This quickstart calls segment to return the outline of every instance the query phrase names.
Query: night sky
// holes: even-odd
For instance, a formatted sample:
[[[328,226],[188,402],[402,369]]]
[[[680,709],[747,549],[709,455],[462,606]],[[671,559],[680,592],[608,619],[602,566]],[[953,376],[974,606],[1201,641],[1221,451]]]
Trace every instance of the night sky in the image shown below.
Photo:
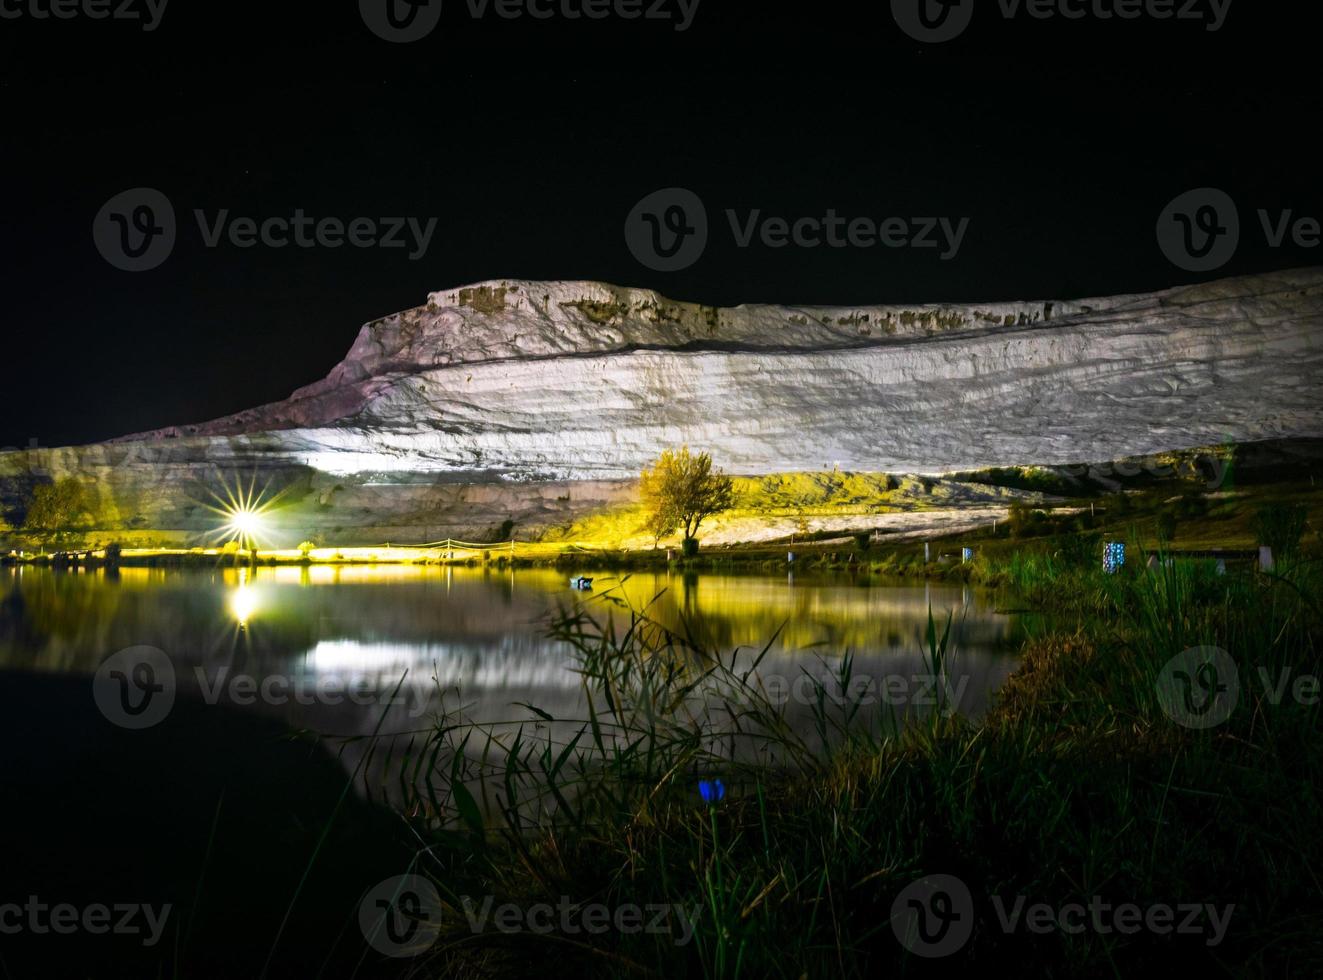
[[[921,44],[900,30],[887,3],[820,2],[783,8],[705,0],[684,32],[669,21],[471,18],[463,0],[447,0],[436,31],[414,44],[387,44],[366,27],[356,3],[173,1],[150,33],[138,21],[33,19],[28,0],[0,0],[24,16],[0,19],[0,98],[4,114],[3,186],[0,446],[62,445],[210,418],[275,399],[321,377],[345,354],[362,322],[424,302],[427,292],[491,278],[590,279],[656,288],[674,298],[726,305],[747,302],[829,304],[1070,298],[1124,292],[1319,263],[1318,248],[1268,245],[1256,209],[1320,218],[1318,32],[1305,6],[1234,0],[1219,32],[1195,22],[1003,19],[992,0],[979,0],[973,26],[948,44]],[[968,217],[970,230],[954,259],[923,249],[736,247],[724,212],[771,216]],[[290,217],[298,207],[311,217],[439,219],[426,256],[412,261],[409,249],[204,246],[193,211],[253,218]],[[702,259],[678,273],[653,272],[631,255],[621,229],[632,206],[651,191],[679,185],[705,201],[713,232]],[[1206,185],[1228,192],[1244,225],[1237,255],[1216,273],[1189,273],[1173,266],[1158,248],[1154,225],[1176,195]],[[179,240],[166,262],[150,272],[124,273],[105,261],[93,243],[92,222],[109,198],[133,187],[159,188],[178,212]]]

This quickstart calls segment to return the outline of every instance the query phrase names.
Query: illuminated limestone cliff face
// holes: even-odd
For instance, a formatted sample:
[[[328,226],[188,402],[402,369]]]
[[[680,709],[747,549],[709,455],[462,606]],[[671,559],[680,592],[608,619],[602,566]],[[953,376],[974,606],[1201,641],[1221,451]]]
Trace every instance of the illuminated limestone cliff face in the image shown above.
[[[1011,464],[1070,464],[1237,441],[1323,436],[1323,269],[1244,278],[1150,294],[1078,301],[889,307],[793,307],[746,305],[728,310],[672,301],[650,291],[583,282],[498,281],[431,294],[426,305],[369,323],[331,375],[285,400],[204,424],[175,427],[95,446],[0,455],[0,503],[12,507],[27,482],[73,473],[96,479],[111,522],[127,528],[202,531],[212,518],[195,504],[197,483],[259,471],[299,504],[299,526],[350,539],[403,541],[474,533],[510,520],[532,529],[622,498],[633,475],[662,449],[684,443],[710,451],[726,471],[742,474],[831,469],[928,473]]]

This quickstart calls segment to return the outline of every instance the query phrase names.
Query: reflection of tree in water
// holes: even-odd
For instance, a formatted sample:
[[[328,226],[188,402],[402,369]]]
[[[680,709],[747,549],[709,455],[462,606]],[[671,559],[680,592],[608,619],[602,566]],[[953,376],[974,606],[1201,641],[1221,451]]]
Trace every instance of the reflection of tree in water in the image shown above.
[[[957,588],[881,584],[847,576],[809,576],[640,573],[595,575],[593,594],[572,593],[561,571],[536,569],[511,573],[492,570],[346,566],[260,569],[251,575],[255,603],[241,630],[232,600],[239,585],[237,570],[123,569],[121,581],[100,573],[29,569],[0,571],[0,667],[92,671],[108,653],[131,646],[154,646],[188,662],[252,672],[301,670],[305,653],[325,641],[390,642],[427,648],[441,642],[479,649],[505,650],[517,637],[530,639],[529,650],[542,649],[547,621],[557,608],[582,605],[595,618],[625,623],[632,608],[676,633],[690,632],[699,647],[716,651],[760,650],[781,630],[776,647],[806,656],[920,651],[929,601],[940,624],[954,610],[953,634],[958,647],[987,650],[1004,648],[1012,631],[1011,621]]]
[[[77,650],[102,649],[108,624],[115,620],[121,596],[117,588],[106,586],[103,577],[77,571],[53,571],[34,574],[26,570],[11,573],[11,585],[0,608],[0,648],[12,651],[2,664],[7,667],[30,668],[40,665],[43,669],[69,669],[76,666]]]
[[[0,667],[91,672],[108,654],[131,646],[154,646],[188,662],[217,662],[243,668],[308,649],[316,625],[296,610],[274,604],[263,610],[242,630],[227,605],[235,589],[232,572],[202,573],[133,569],[121,573],[59,571],[47,569],[26,569],[15,575],[0,607]]]
[[[41,648],[42,638],[27,616],[25,600],[15,580],[4,592],[0,602],[0,648],[15,651],[9,659],[13,661],[12,666],[28,666],[27,654],[35,653]]]
[[[923,648],[929,605],[940,626],[952,614],[952,634],[957,644],[997,649],[1011,637],[1012,622],[978,602],[972,590],[960,587],[880,584],[855,577],[783,579],[778,577],[702,575],[689,572],[669,575],[634,575],[618,583],[603,583],[634,610],[647,609],[650,618],[674,632],[691,634],[700,646],[720,650],[742,647],[760,649],[779,631],[777,647],[823,654],[877,650],[912,651]]]

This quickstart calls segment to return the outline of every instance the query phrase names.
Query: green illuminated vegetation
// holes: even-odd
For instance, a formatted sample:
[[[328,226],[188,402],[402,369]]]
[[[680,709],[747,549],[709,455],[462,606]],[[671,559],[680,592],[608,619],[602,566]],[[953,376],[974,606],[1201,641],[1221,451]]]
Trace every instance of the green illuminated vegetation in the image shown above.
[[[1035,976],[1130,976],[1168,968],[1233,977],[1323,969],[1307,924],[1323,918],[1323,812],[1315,794],[1323,768],[1318,677],[1323,676],[1323,512],[1309,471],[1265,479],[1234,473],[1218,486],[1177,471],[1161,479],[1139,472],[1095,487],[1076,481],[1070,499],[1020,498],[1000,526],[929,541],[935,556],[973,545],[974,561],[924,561],[922,542],[876,543],[865,537],[800,544],[802,569],[852,567],[859,576],[913,575],[979,582],[1001,588],[1008,604],[1039,614],[1017,671],[979,721],[934,711],[910,726],[817,684],[809,735],[740,667],[727,646],[702,646],[636,588],[610,593],[597,611],[565,614],[551,629],[575,650],[592,709],[583,719],[555,718],[536,706],[518,730],[474,727],[460,715],[446,716],[407,759],[430,758],[446,780],[408,784],[408,834],[427,845],[417,869],[437,882],[449,914],[437,954],[421,968],[445,975],[517,975],[528,939],[472,931],[460,896],[482,894],[523,907],[557,901],[678,905],[694,910],[694,940],[681,946],[664,936],[577,936],[558,955],[559,968],[575,975],[757,977],[926,975],[977,966]],[[1005,930],[993,898],[1011,905],[1022,895],[1029,903],[1234,906],[1225,936],[1179,934]],[[908,954],[891,933],[892,904],[905,886],[935,873],[955,875],[969,886],[975,905],[974,935],[958,957],[930,963]],[[1238,695],[1227,719],[1206,729],[1185,724],[1162,694],[1174,658],[1200,647],[1219,647],[1233,659]],[[735,482],[736,508],[827,509],[866,488],[870,507],[906,491],[905,481],[845,474],[802,474]],[[968,482],[1051,493],[1045,472],[1018,470],[964,475]],[[939,677],[950,651],[943,622],[931,622],[923,655]],[[1128,543],[1128,564],[1115,576],[1100,568],[1103,540]],[[720,778],[728,793],[715,805],[699,799],[698,784]],[[1276,566],[1262,571],[1255,552],[1260,543],[1273,548]],[[838,689],[847,689],[853,666],[845,657]],[[571,732],[555,738],[541,726],[554,721]],[[623,510],[613,518],[623,528],[638,514]],[[700,694],[708,712],[687,710]]]
[[[80,481],[70,476],[51,483],[39,484],[33,489],[23,525],[24,532],[37,540],[55,546],[74,540],[93,524],[96,505],[91,491]]]
[[[550,633],[572,650],[591,711],[559,718],[544,704],[513,705],[501,724],[477,725],[460,710],[374,744],[357,788],[393,809],[401,837],[447,902],[443,935],[407,976],[525,976],[531,950],[550,975],[756,977],[927,975],[935,966],[908,955],[891,933],[891,906],[904,887],[930,874],[958,875],[975,896],[976,928],[961,956],[935,963],[937,973],[981,967],[1033,976],[1129,976],[1176,969],[1225,976],[1316,975],[1323,967],[1312,924],[1323,920],[1323,810],[1316,796],[1323,756],[1317,677],[1323,676],[1323,504],[1313,467],[1238,467],[1232,450],[1202,468],[1188,456],[1164,457],[1157,465],[1079,473],[1021,466],[940,477],[824,472],[723,479],[702,455],[667,455],[645,475],[639,501],[563,528],[558,542],[469,544],[463,563],[561,563],[526,573],[529,584],[565,590],[564,568],[605,567],[592,602],[551,622]],[[756,653],[775,639],[796,650],[830,636],[831,655],[891,642],[886,589],[866,587],[902,579],[985,585],[1030,625],[1017,670],[981,719],[930,711],[903,726],[894,715],[815,685],[809,703],[780,704],[731,652]],[[261,584],[423,577],[439,550],[363,549],[381,568],[343,566],[355,553],[309,540],[259,560],[293,568],[227,569],[227,616],[241,628],[297,631]],[[1235,905],[1226,939],[1212,946],[1205,936],[1005,931],[992,899],[1050,904]],[[473,933],[462,897],[493,896],[495,904],[679,905],[693,911],[693,940],[678,946],[669,935]],[[1218,647],[1234,660],[1239,693],[1228,720],[1204,730],[1180,724],[1159,694],[1173,657],[1196,647]],[[72,576],[29,576],[22,597],[42,630],[71,632],[89,650],[96,603],[129,602],[153,572],[127,567],[118,586],[86,593]],[[997,519],[919,540],[878,531],[874,519],[993,504]],[[842,570],[828,602],[732,576],[695,586],[687,572],[741,566],[787,575]],[[220,506],[224,564],[249,562],[240,545],[261,536],[262,495]],[[667,563],[657,541],[773,522],[776,533]],[[32,533],[52,534],[86,519],[79,493],[56,486],[42,493]],[[945,674],[952,634],[939,616],[919,651],[932,675]],[[1129,561],[1116,576],[1101,570],[1102,543],[1125,542]],[[697,785],[720,778],[727,793],[716,804],[700,800]],[[849,691],[855,660],[841,657],[837,689]],[[631,543],[632,551],[590,550],[579,542]],[[1259,568],[1258,546],[1271,547],[1276,566]]]
[[[1080,569],[1070,584],[1087,595],[1087,615],[1059,617],[1025,644],[1021,668],[978,724],[938,712],[903,730],[856,704],[820,698],[808,737],[722,651],[704,649],[635,608],[565,615],[552,628],[575,649],[595,710],[563,741],[538,733],[538,708],[518,732],[488,732],[449,716],[405,759],[430,758],[448,778],[411,789],[409,832],[428,845],[417,869],[434,879],[451,916],[426,970],[437,975],[516,975],[533,939],[470,931],[459,896],[495,894],[497,902],[677,903],[696,910],[694,941],[679,947],[666,936],[581,936],[556,950],[561,969],[592,975],[863,977],[926,970],[896,942],[889,924],[892,903],[902,888],[928,874],[955,874],[968,884],[976,902],[975,935],[955,963],[1011,967],[1026,975],[1138,975],[1163,962],[1211,975],[1266,976],[1304,966],[1299,929],[1323,913],[1315,872],[1323,858],[1323,812],[1314,796],[1323,762],[1318,703],[1279,694],[1277,679],[1323,675],[1319,569],[1313,560],[1290,561],[1269,575],[1245,566],[1221,576],[1207,563],[1178,562],[1148,571],[1139,553],[1121,576]],[[1235,904],[1231,928],[1218,946],[1187,936],[1004,932],[990,899],[1022,896],[1056,906],[1081,901]],[[1187,648],[1206,645],[1234,652],[1242,693],[1228,721],[1207,731],[1184,727],[1167,715],[1157,691],[1164,664]],[[945,628],[931,623],[925,654],[938,674],[948,654]],[[729,794],[713,807],[698,799],[697,782],[720,777]],[[700,689],[726,724],[680,710]]]
[[[712,517],[708,527],[744,529],[752,539],[760,535],[761,525],[769,521],[789,522],[783,534],[792,534],[798,522],[813,519],[865,518],[875,515],[928,511],[970,503],[1005,503],[1011,495],[998,487],[957,484],[946,479],[887,474],[832,471],[787,473],[756,477],[731,477],[731,505]],[[643,502],[614,507],[550,531],[544,536],[546,540],[589,541],[635,549],[655,545],[649,529],[649,507]],[[668,534],[659,539],[666,544]]]
[[[678,451],[666,450],[650,469],[644,470],[640,480],[640,495],[645,515],[643,529],[656,541],[679,530],[683,531],[682,541],[687,555],[697,554],[697,533],[704,520],[730,508],[734,499],[732,480],[718,470],[713,472],[711,456],[706,453],[692,454],[686,445]]]

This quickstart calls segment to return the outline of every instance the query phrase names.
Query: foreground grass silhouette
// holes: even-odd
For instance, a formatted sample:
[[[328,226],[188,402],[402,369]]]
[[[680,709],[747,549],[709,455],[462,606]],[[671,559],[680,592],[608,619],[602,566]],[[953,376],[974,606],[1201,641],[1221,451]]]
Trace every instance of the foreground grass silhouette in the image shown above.
[[[592,707],[567,739],[553,736],[553,718],[531,705],[524,726],[478,729],[457,716],[390,748],[419,872],[435,882],[444,906],[444,926],[431,951],[403,967],[409,976],[524,976],[531,961],[546,975],[756,977],[936,975],[1012,965],[1026,975],[1147,975],[1179,969],[1245,977],[1323,970],[1321,747],[1319,707],[1301,676],[1320,676],[1320,570],[1301,561],[1268,576],[1247,569],[1220,576],[1211,563],[1179,562],[1145,571],[1133,558],[1130,573],[1110,578],[1090,569],[1020,570],[1026,586],[1055,575],[1065,614],[1056,628],[1027,642],[1021,667],[978,723],[940,709],[903,723],[819,690],[807,735],[757,683],[749,658],[718,654],[649,620],[646,610],[617,609],[615,617],[563,614],[552,631],[576,649]],[[1003,920],[1019,897],[1054,908],[1094,902],[1230,908],[1224,934],[1049,928],[1041,934]],[[473,920],[472,908],[486,900],[526,910],[538,904],[669,906],[693,910],[691,938],[677,933],[503,929]],[[924,959],[908,951],[893,930],[893,905],[908,885],[937,874],[956,876],[970,891],[972,932],[951,956]],[[1202,730],[1158,694],[1173,659],[1189,648],[1216,646],[1233,658],[1239,691],[1227,720]],[[941,622],[933,622],[926,637],[929,667],[940,676],[951,653]]]

